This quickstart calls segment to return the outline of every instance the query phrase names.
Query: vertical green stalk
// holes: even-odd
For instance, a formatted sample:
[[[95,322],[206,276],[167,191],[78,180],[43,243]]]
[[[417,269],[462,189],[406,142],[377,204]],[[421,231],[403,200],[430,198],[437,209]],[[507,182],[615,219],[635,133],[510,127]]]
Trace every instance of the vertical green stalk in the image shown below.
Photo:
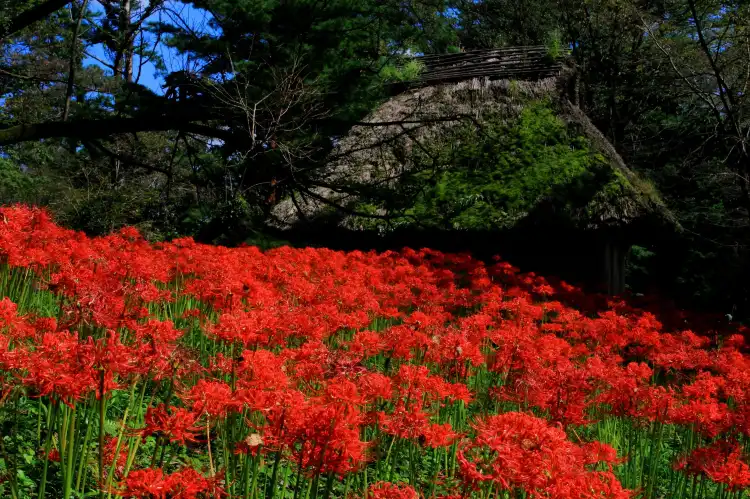
[[[367,471],[367,467],[364,468],[363,479],[364,484],[363,497],[365,499],[367,499],[368,493],[368,482]]]
[[[213,462],[212,452],[211,448],[210,427],[210,420],[207,420],[206,425],[207,448],[209,461],[209,470],[211,478],[215,475],[215,470]]]
[[[38,407],[37,428],[37,442],[40,447],[42,443],[41,440],[41,420],[43,405],[42,399],[40,396],[38,403]]]
[[[80,493],[80,490],[82,479],[85,484],[85,476],[87,473],[88,469],[85,465],[87,460],[89,451],[88,446],[89,439],[91,435],[91,429],[93,425],[86,423],[86,432],[80,454],[79,464],[76,482],[76,488],[75,486],[76,493]],[[92,412],[94,410],[92,407]]]
[[[141,438],[135,438],[131,449],[129,443],[129,451],[125,468],[123,473],[123,477],[127,477],[137,454],[141,442]],[[137,405],[136,416],[136,422],[139,424],[143,423],[143,412],[142,414],[143,402],[145,397],[145,393],[148,383],[148,378],[144,379]],[[147,410],[151,405],[153,401],[153,396],[148,403]]]
[[[99,498],[104,499],[104,431],[106,408],[106,402],[104,390],[105,386],[105,373],[103,369],[101,369],[99,383],[100,381],[99,419],[99,445],[98,466],[99,464],[98,476]]]
[[[250,458],[251,456],[249,452],[243,456],[245,456],[243,463],[243,481],[242,486],[243,484],[244,493],[243,497],[246,499],[249,499],[250,489]]]
[[[274,462],[270,481],[268,485],[266,494],[269,499],[274,499],[276,491],[276,485],[278,477],[278,471],[281,458],[281,449],[275,453]]]
[[[153,452],[149,467],[152,468],[154,467],[157,461],[162,444],[162,436],[158,435],[155,439],[155,443],[154,452]]]
[[[67,453],[66,449],[68,441],[67,440],[67,431],[69,424],[69,408],[65,405],[60,405],[61,420],[59,424],[58,439],[60,462],[60,472],[61,472],[63,487],[65,482],[65,473],[67,469],[66,463]]]
[[[412,441],[407,442],[408,448],[409,457],[410,479],[410,485],[416,488],[417,484],[417,461],[415,453],[415,446]]]
[[[8,479],[10,486],[12,499],[18,499],[19,495],[18,490],[18,486],[16,476],[17,472],[15,463],[11,461],[7,453],[4,443],[2,434],[0,434],[0,452],[2,452],[2,456],[5,463],[6,470],[8,471]]]
[[[440,463],[439,450],[436,448],[432,450],[432,463],[434,467],[434,472],[432,478],[430,482],[430,487],[428,492],[428,496],[433,497],[435,493],[435,487],[437,480],[440,468]]]
[[[345,483],[344,492],[342,497],[345,499],[349,496],[348,495],[352,479],[352,475],[348,474],[345,480]]]
[[[57,405],[54,400],[50,400],[50,405],[49,422],[47,426],[48,431],[45,443],[45,454],[44,459],[43,472],[39,488],[39,493],[38,498],[43,499],[45,495],[45,491],[47,479],[49,460],[49,454],[51,450],[53,429],[57,410]]]
[[[135,389],[136,384],[134,382],[131,386],[129,401],[125,409],[116,444],[114,455],[107,479],[107,483],[106,485],[108,497],[109,499],[111,496],[111,485],[116,467],[123,435],[129,415],[130,409],[134,401]]]
[[[69,412],[69,427],[67,431],[68,442],[66,446],[65,457],[65,465],[63,497],[67,499],[70,497],[72,491],[73,475],[75,452],[75,436],[76,414],[76,407],[75,404]]]
[[[163,467],[166,460],[167,453],[172,450],[172,446],[171,442],[167,442],[166,444],[162,446],[162,450],[158,463],[158,468],[162,468]]]
[[[317,499],[317,497],[319,489],[319,484],[320,472],[316,472],[316,473],[312,482],[312,489],[311,494],[307,495],[312,499]]]
[[[300,452],[300,456],[298,462],[298,467],[296,479],[295,484],[295,490],[294,494],[293,499],[297,499],[301,488],[301,482],[302,478],[301,476],[302,472],[302,468],[303,448]]]
[[[327,478],[325,491],[323,499],[329,499],[333,486],[334,477],[334,473],[333,472],[329,472]]]
[[[691,499],[695,499],[696,498],[697,488],[697,475],[693,475],[692,488],[691,495]]]
[[[257,487],[258,479],[260,468],[260,462],[261,458],[260,449],[259,448],[258,454],[254,458],[254,465],[253,476],[252,481],[250,487],[251,493],[250,497],[253,498],[257,496]]]
[[[649,457],[650,467],[651,467],[649,477],[646,497],[652,497],[657,474],[658,460],[660,456],[663,436],[664,426],[662,423],[658,421],[654,423],[658,426],[658,431],[656,439],[652,443],[651,453]]]
[[[397,437],[393,436],[390,444],[386,453],[386,456],[384,461],[383,466],[384,471],[388,471],[388,467],[392,450]],[[378,466],[377,472],[378,471],[377,475],[379,479],[382,479],[380,471],[380,467]]]

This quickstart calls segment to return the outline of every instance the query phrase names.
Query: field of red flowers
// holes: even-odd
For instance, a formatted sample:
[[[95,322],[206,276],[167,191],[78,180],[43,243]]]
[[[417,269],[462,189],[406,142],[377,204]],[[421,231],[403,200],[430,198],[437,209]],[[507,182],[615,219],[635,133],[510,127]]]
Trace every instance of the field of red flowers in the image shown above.
[[[0,208],[0,294],[0,496],[16,498],[150,497],[157,498],[445,498],[742,498],[750,486],[750,361],[744,329],[713,328],[687,317],[582,293],[568,285],[519,272],[506,263],[484,264],[464,255],[449,255],[425,250],[377,253],[282,248],[264,252],[253,247],[227,248],[197,244],[188,238],[152,245],[130,229],[97,239],[57,227],[44,211],[18,206]]]

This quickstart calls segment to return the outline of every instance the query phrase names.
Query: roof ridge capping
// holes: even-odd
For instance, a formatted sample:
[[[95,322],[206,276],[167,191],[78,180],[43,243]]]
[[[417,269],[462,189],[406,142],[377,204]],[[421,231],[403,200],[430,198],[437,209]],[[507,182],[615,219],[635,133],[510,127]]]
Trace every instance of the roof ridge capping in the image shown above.
[[[480,49],[462,52],[443,54],[430,54],[408,57],[407,60],[419,61],[423,66],[418,78],[397,84],[402,89],[453,82],[475,78],[488,78],[492,79],[515,78],[526,80],[538,80],[559,74],[566,60],[570,60],[569,51],[565,50],[556,55],[544,46],[529,46],[527,47],[511,47]]]

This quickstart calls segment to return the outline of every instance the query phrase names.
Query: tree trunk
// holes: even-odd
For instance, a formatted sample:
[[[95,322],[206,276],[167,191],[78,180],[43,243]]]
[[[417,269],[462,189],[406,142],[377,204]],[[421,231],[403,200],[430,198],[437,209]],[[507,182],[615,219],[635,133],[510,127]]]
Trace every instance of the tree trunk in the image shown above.
[[[88,0],[83,0],[79,11],[77,20],[73,30],[69,60],[69,68],[65,103],[62,120],[67,121],[69,117],[72,98],[73,95],[76,72],[79,62],[77,47],[78,37],[83,18],[85,14]],[[74,10],[75,3],[71,4],[72,14]]]
[[[124,0],[119,6],[119,18],[116,36],[117,36],[116,50],[113,60],[114,77],[121,77],[126,81],[131,81],[132,77],[132,48],[131,23],[131,0]]]
[[[133,78],[133,46],[134,38],[131,32],[131,0],[125,0],[123,4],[122,18],[123,20],[121,28],[124,35],[124,62],[125,66],[124,71],[124,77],[127,82],[132,82]]]

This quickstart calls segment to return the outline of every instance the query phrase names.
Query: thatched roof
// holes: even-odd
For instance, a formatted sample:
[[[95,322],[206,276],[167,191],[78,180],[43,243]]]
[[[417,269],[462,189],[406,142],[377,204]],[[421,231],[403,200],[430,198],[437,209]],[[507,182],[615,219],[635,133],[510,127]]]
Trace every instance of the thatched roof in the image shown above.
[[[494,76],[476,77],[461,81],[411,88],[387,101],[338,143],[322,176],[324,187],[318,186],[299,197],[282,201],[272,211],[274,226],[288,228],[303,220],[313,219],[331,210],[332,205],[351,207],[357,202],[356,189],[345,189],[338,186],[357,184],[361,186],[395,184],[401,174],[413,167],[412,160],[415,152],[449,136],[448,132],[460,123],[473,122],[480,126],[485,116],[506,116],[510,120],[519,116],[528,101],[547,99],[554,103],[557,116],[580,132],[611,168],[614,181],[596,193],[584,207],[579,207],[574,215],[585,228],[623,225],[645,217],[654,218],[673,226],[678,226],[653,186],[629,169],[614,148],[575,104],[575,72],[571,67],[561,68],[558,64],[552,76],[548,74],[553,65],[541,70],[537,61],[534,72],[523,72],[528,62],[499,65],[491,60],[490,72],[494,71]],[[508,67],[520,64],[516,69],[522,70],[517,79],[508,78]],[[433,70],[426,82],[434,81],[440,74]],[[443,75],[456,76],[456,71],[449,69]],[[350,217],[338,222],[347,226]],[[472,74],[468,66],[459,70]]]

